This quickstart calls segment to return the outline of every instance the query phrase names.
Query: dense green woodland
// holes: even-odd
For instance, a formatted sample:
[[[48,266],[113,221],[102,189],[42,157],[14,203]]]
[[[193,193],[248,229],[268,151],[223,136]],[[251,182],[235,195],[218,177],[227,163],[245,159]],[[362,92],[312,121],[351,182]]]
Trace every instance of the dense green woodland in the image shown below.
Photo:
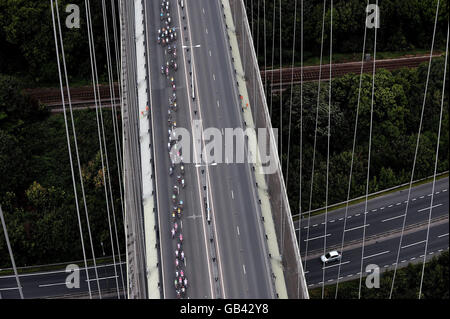
[[[424,276],[421,299],[449,299],[449,252],[447,251],[427,262],[424,272]],[[397,270],[393,294],[391,298],[400,299],[418,299],[423,263],[416,263],[410,264],[406,267]],[[381,274],[380,279],[380,288],[367,289],[365,285],[365,279],[364,277],[362,283],[361,296],[362,299],[385,299],[389,298],[393,276],[393,271],[388,271]],[[358,299],[359,279],[339,283],[338,299]],[[336,285],[325,286],[324,299],[334,299],[336,294]],[[310,289],[310,296],[313,300],[322,298],[322,288]]]
[[[376,72],[369,193],[409,182],[411,174],[424,95],[428,63],[424,63],[417,69],[403,69],[392,72],[381,70]],[[359,75],[350,74],[332,81],[329,183],[329,204],[346,201],[352,152],[359,82]],[[272,110],[273,127],[282,127],[283,139],[283,171],[288,183],[288,193],[292,212],[299,213],[300,136],[301,121],[300,110],[300,86],[294,86],[293,90],[291,136],[289,163],[289,177],[286,173],[289,130],[290,89],[279,96],[273,96],[273,100],[268,102]],[[414,180],[433,175],[442,91],[444,63],[444,58],[435,58],[432,64],[415,171]],[[365,194],[367,175],[367,168],[372,80],[372,74],[363,74],[361,96],[351,192],[351,199]],[[311,182],[318,83],[304,83],[303,90],[302,168],[302,211],[308,211]],[[322,81],[319,102],[319,114],[312,203],[312,209],[325,206],[326,186],[327,140],[328,126],[329,84]],[[439,150],[438,172],[449,170],[448,89],[445,93],[442,127]],[[282,126],[280,122],[280,113],[283,114]],[[280,99],[282,99],[282,107],[280,110]]]
[[[0,203],[3,209],[17,265],[20,266],[82,259],[81,245],[77,219],[63,114],[49,116],[45,108],[28,99],[20,93],[22,86],[18,80],[8,76],[0,76]],[[94,244],[97,256],[102,256],[101,242],[103,241],[107,255],[111,254],[104,190],[95,111],[74,111],[80,157]],[[119,193],[111,110],[105,110],[103,115],[108,149],[110,169],[114,194],[117,223],[120,238],[124,238]],[[0,233],[0,268],[10,267],[10,262],[2,230]],[[86,245],[88,238],[80,186],[77,186]],[[77,176],[78,168],[75,164],[75,171]],[[72,139],[72,151],[75,145]],[[75,154],[73,150],[74,161],[76,165]]]
[[[52,19],[50,7],[50,1],[20,0],[0,0],[0,74],[6,74],[20,76],[26,82],[28,87],[35,86],[41,87],[59,85]],[[83,83],[91,78],[91,72],[84,0],[59,0],[60,13],[68,73],[72,82]],[[106,63],[106,54],[101,1],[90,1],[91,7],[91,12],[96,53],[100,82],[107,82]],[[80,29],[69,29],[65,27],[65,20],[68,15],[64,9],[68,3],[80,5]],[[106,1],[107,7],[111,48],[114,48],[111,9],[111,1]]]
[[[275,67],[280,64],[280,22],[281,30],[282,65],[290,65],[292,61],[292,53],[294,29],[294,6],[297,1],[295,60],[298,65],[301,59],[301,0],[245,0],[248,18],[261,68],[266,65],[271,68],[273,58]],[[377,31],[377,52],[412,51],[421,49],[429,50],[431,44],[437,4],[437,0],[379,0],[380,16],[380,27]],[[364,30],[366,15],[365,9],[367,4],[366,0],[333,0],[333,54],[348,54],[351,59],[360,60],[363,46]],[[313,0],[303,0],[303,48],[305,60],[312,59],[319,64],[323,15],[323,1]],[[445,50],[445,38],[449,15],[449,5],[448,0],[441,0],[440,4],[435,49]],[[325,15],[324,50],[324,60],[328,59],[330,37],[330,1],[326,0]],[[374,32],[367,32],[366,50],[373,53]],[[281,23],[280,20],[280,2],[281,4]]]

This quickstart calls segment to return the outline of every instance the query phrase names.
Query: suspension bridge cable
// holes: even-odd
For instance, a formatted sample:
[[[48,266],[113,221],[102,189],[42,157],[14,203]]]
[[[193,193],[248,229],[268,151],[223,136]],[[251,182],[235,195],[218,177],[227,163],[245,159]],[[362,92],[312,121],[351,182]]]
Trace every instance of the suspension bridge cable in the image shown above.
[[[263,34],[264,42],[264,69],[265,75],[264,77],[265,81],[264,86],[265,84],[265,93],[267,97],[268,95],[268,89],[267,84],[268,86],[267,75],[267,43],[266,24],[266,9],[265,0],[263,0],[263,30],[264,30]]]
[[[435,188],[437,169],[438,160],[439,156],[439,146],[441,134],[442,120],[443,114],[443,110],[445,91],[445,86],[447,71],[448,53],[449,31],[449,26],[447,23],[447,32],[446,49],[443,81],[441,102],[440,115],[439,125],[436,146],[436,154],[434,166],[434,173],[432,189],[430,210],[429,212],[427,229],[426,240],[423,258],[423,262],[421,276],[419,291],[418,299],[421,299],[422,293],[424,274],[426,262],[426,258],[429,241],[429,237],[432,211],[434,200]]]
[[[99,107],[102,114],[102,109],[100,93],[98,86],[98,79],[96,63],[95,51],[95,47],[92,29],[92,21],[90,13],[90,4],[89,0],[85,0],[86,10],[88,38],[90,54],[91,69],[94,93],[94,97],[96,109],[96,116],[98,132],[99,144],[102,166],[103,181],[105,194],[105,199],[107,211],[109,231],[110,235],[111,247],[112,251],[116,285],[118,297],[120,300],[120,296],[117,271],[117,266],[116,262],[113,235],[111,224],[110,210],[108,197],[107,182],[106,180],[108,177],[105,172],[103,151],[102,134],[101,136],[100,126],[101,124],[99,118]],[[115,204],[111,203],[112,207]]]
[[[440,0],[438,0],[435,15],[435,20],[433,32],[429,58],[427,75],[424,94],[422,106],[418,132],[413,163],[410,181],[408,191],[408,195],[406,203],[405,212],[403,217],[402,228],[397,254],[393,277],[390,290],[389,299],[392,298],[399,260],[401,245],[402,247],[404,231],[406,223],[406,219],[408,212],[410,199],[416,164],[418,151],[420,142],[420,137],[422,129],[423,123],[423,119],[427,96],[428,90],[429,79],[431,71],[432,58],[434,49],[435,37],[438,17]]]
[[[293,70],[295,62],[295,54],[296,34],[296,30],[297,8],[297,0],[295,0],[294,5],[294,16],[293,45],[292,54],[291,77],[291,88],[290,97],[289,118],[289,122],[288,145],[287,158],[286,175],[286,179],[285,183],[287,189],[288,188],[289,170],[290,147],[291,133],[292,114],[293,92]],[[283,222],[282,242],[282,247],[284,247],[284,224]],[[281,164],[282,162],[282,152],[281,154]],[[281,109],[281,117],[282,115],[282,107]],[[279,70],[282,70],[281,66]],[[280,14],[281,16],[281,9]],[[281,31],[281,24],[280,29]],[[282,137],[282,131],[281,134]],[[281,40],[280,43],[281,45]],[[280,77],[281,79],[281,74]]]
[[[98,93],[98,99],[100,108],[100,112],[96,113],[100,115],[100,121],[103,143],[107,175],[104,178],[106,189],[106,181],[108,181],[110,199],[113,221],[114,228],[116,237],[116,242],[118,246],[117,225],[115,215],[114,199],[112,190],[110,173],[109,164],[108,154],[104,124],[103,114],[103,110],[99,88],[98,72],[97,67],[96,59],[95,46],[93,34],[92,21],[90,6],[88,8],[89,16],[89,20],[92,39],[92,46],[93,50],[95,75]],[[120,300],[120,295],[118,286],[117,265],[115,262],[115,278],[117,286],[118,297]],[[114,244],[112,244],[112,248],[114,252]],[[120,251],[118,255],[120,261]],[[111,239],[113,238],[113,234],[111,234]],[[119,245],[117,248],[119,252]],[[122,273],[122,267],[121,270]]]
[[[0,204],[0,217],[7,246],[10,257],[11,263],[13,268],[17,286],[18,291],[19,289],[20,299],[24,299],[23,291],[22,288],[18,274],[17,269],[15,262],[13,252],[10,243],[6,225],[2,209]]]
[[[374,57],[373,61],[372,82],[371,104],[370,113],[370,121],[369,136],[368,159],[367,173],[366,188],[365,205],[364,212],[363,233],[362,248],[361,260],[360,271],[360,277],[359,286],[358,299],[362,298],[361,297],[361,291],[363,271],[364,252],[365,244],[366,225],[367,217],[367,211],[369,191],[370,172],[371,156],[372,137],[373,123],[374,94],[375,88],[376,59],[377,29],[375,26],[374,47]],[[375,19],[378,19],[378,12],[379,11],[375,10]],[[378,0],[376,0],[376,7],[378,7]]]
[[[298,234],[297,238],[298,242],[299,252],[299,256],[301,256],[301,232],[302,210],[302,159],[303,153],[302,155],[303,140],[302,142],[303,135],[302,130],[303,132],[303,17],[304,19],[303,10],[303,0],[301,0],[301,63],[300,68],[301,66],[300,85],[300,133],[299,168],[299,215]],[[297,280],[298,280],[297,286],[298,288],[298,296],[300,296],[300,273]]]
[[[321,45],[320,53],[319,76],[318,81],[317,102],[315,124],[314,142],[313,151],[312,170],[311,177],[309,203],[308,217],[307,232],[307,237],[305,241],[305,254],[304,271],[306,271],[307,259],[309,238],[310,228],[310,221],[312,205],[312,199],[314,180],[315,158],[316,153],[317,137],[318,126],[319,108],[320,101],[321,81],[322,68],[323,52],[324,28],[326,7],[326,0],[323,0],[323,17],[322,22]]]
[[[115,90],[113,90],[113,116],[113,126],[116,133],[115,136],[115,142],[117,146],[116,153],[118,169],[119,181],[119,189],[121,201],[122,211],[122,215],[123,221],[125,218],[124,213],[125,209],[124,204],[124,198],[122,186],[122,175],[123,171],[122,154],[122,150],[120,138],[120,131],[118,125],[116,103]],[[118,83],[119,95],[119,99],[122,94],[120,69],[119,65],[120,63],[118,42],[117,29],[116,17],[115,4],[115,0],[111,0],[112,16],[113,32],[115,52],[115,59]]]
[[[76,208],[79,228],[83,257],[85,268],[87,280],[89,295],[90,299],[92,299],[92,294],[89,277],[85,247],[84,242],[82,226],[79,208],[77,189],[74,170],[74,166],[72,156],[68,126],[64,95],[63,84],[60,61],[59,50],[55,21],[54,6],[53,0],[50,0],[53,28],[54,37],[57,60],[58,71],[59,77],[60,87],[65,125],[66,136],[69,156],[71,172],[73,185]]]
[[[273,90],[274,70],[274,58],[275,52],[274,54],[275,48],[275,26],[276,6],[276,0],[274,0],[273,5],[273,9],[272,34],[272,58],[271,77],[271,84],[269,88],[270,92],[270,98],[271,96],[270,103],[270,117],[272,117],[273,103]]]
[[[328,206],[329,184],[329,173],[330,151],[331,125],[331,108],[332,86],[332,48],[333,32],[333,0],[331,0],[330,3],[330,50],[329,73],[329,90],[328,121],[327,144],[327,152],[326,175],[326,184],[325,207],[324,235],[323,256],[326,252],[327,233],[328,213]],[[322,299],[324,298],[325,284],[325,272],[326,268],[323,264],[322,275]]]
[[[55,0],[56,11],[56,15],[59,32],[59,39],[61,50],[62,63],[63,67],[66,85],[71,121],[72,130],[74,139],[74,143],[79,175],[80,179],[80,183],[82,194],[84,206],[89,239],[90,243],[95,275],[100,300],[102,299],[101,290],[97,267],[95,251],[93,243],[93,239],[90,224],[89,213],[88,211],[86,198],[80,159],[78,145],[75,123],[73,115],[73,111],[71,97],[69,81],[65,57],[64,44],[62,35],[60,19],[59,12],[58,0]]]
[[[102,7],[104,26],[105,38],[105,42],[107,61],[107,65],[108,77],[110,92],[110,97],[113,96],[113,104],[115,104],[115,94],[113,88],[114,78],[112,72],[111,54],[110,50],[109,41],[109,30],[105,0],[102,0]],[[116,241],[119,263],[119,265],[123,265],[122,264],[119,241],[118,236],[117,227],[114,209],[112,194],[111,180],[109,176],[109,166],[108,168],[108,177],[110,193],[113,212],[112,211],[115,233]],[[119,162],[118,154],[117,135],[115,129],[113,125],[114,138],[117,164]],[[123,268],[124,267],[120,266],[121,277],[123,289],[125,290],[125,286],[123,272]],[[112,109],[113,114],[112,115],[113,123],[114,125],[114,119],[118,113],[114,113],[114,106]],[[108,160],[106,146],[106,141],[105,143],[105,149],[107,164]],[[121,197],[121,207],[123,207],[123,202]],[[118,172],[119,180],[120,178],[120,169]],[[103,132],[103,137],[105,140],[105,133]],[[101,127],[104,131],[104,126]],[[119,167],[119,164],[116,165]],[[123,210],[122,215],[123,217]]]
[[[288,187],[289,173],[290,151],[291,132],[292,116],[293,94],[294,71],[295,57],[296,34],[296,24],[297,14],[297,0],[295,0],[294,3],[294,18],[293,41],[292,58],[291,71],[291,82],[289,116],[289,122],[288,145],[287,156],[286,179],[286,187]]]
[[[341,254],[341,258],[339,261],[338,272],[336,286],[335,295],[335,299],[337,299],[338,293],[339,280],[340,280],[341,267],[343,256],[343,250],[345,239],[345,235],[347,220],[350,199],[352,178],[353,173],[354,159],[358,126],[359,115],[360,101],[361,95],[362,83],[364,64],[365,50],[367,33],[367,29],[364,24],[364,35],[363,46],[360,71],[358,92],[358,96],[356,109],[355,122],[353,141],[351,162],[350,167],[348,187],[347,192],[347,196],[345,210],[343,225],[343,230],[340,250]],[[368,15],[366,10],[366,20]],[[369,1],[367,1],[367,5],[369,5]]]

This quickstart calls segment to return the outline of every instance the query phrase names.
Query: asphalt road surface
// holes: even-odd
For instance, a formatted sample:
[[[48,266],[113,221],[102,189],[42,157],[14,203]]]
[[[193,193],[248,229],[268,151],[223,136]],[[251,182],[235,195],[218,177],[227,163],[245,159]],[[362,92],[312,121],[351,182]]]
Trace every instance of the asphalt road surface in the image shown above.
[[[366,229],[363,267],[372,263],[376,264],[383,268],[391,268],[395,265],[408,195],[408,190],[402,190],[369,201],[366,222]],[[406,220],[405,232],[400,251],[399,260],[400,266],[419,261],[423,258],[425,247],[427,225],[430,211],[432,183],[428,183],[412,189]],[[325,236],[325,216],[322,214],[301,220],[301,227],[300,247],[304,264],[306,256],[306,278],[309,286],[321,284],[323,277],[323,269],[319,258],[323,251]],[[340,277],[344,279],[359,275],[361,265],[364,218],[363,214],[365,202],[349,207],[345,229],[345,239]],[[429,243],[427,250],[427,258],[448,248],[448,217],[449,211],[448,178],[444,178],[436,182],[433,208],[431,212],[432,223],[430,228]],[[326,251],[334,249],[340,250],[343,234],[345,215],[345,208],[329,212],[327,219],[326,244]],[[339,266],[339,262],[326,266],[325,277],[326,283],[336,280]],[[295,225],[297,232],[300,224],[296,220]]]
[[[262,235],[252,173],[248,164],[230,164],[196,168],[193,164],[187,164],[185,178],[187,185],[180,195],[186,204],[183,220],[183,231],[186,260],[186,274],[189,279],[188,298],[273,298],[273,291],[265,244]],[[185,128],[192,132],[192,121],[202,119],[203,128],[214,127],[220,129],[242,127],[243,122],[232,72],[231,59],[224,28],[222,8],[218,0],[185,1],[184,10],[171,1],[171,16],[178,31],[178,71],[169,75],[175,77],[177,88],[178,110],[176,114],[177,126]],[[169,80],[160,73],[160,67],[165,61],[164,48],[156,44],[157,30],[162,27],[159,18],[159,2],[146,1],[149,17],[147,21],[149,40],[152,102],[154,118],[155,154],[157,166],[158,200],[161,224],[161,237],[165,287],[165,298],[174,297],[173,281],[174,277],[174,243],[170,234],[171,224],[169,217],[171,203],[170,198],[175,179],[168,176],[169,160],[167,148],[168,138],[168,126],[167,121],[168,99],[172,91],[168,87]],[[206,184],[209,191],[212,223],[208,224],[205,218],[204,199],[206,195],[203,188]],[[192,100],[190,70],[192,64],[196,99]],[[212,251],[217,255],[216,261],[211,263]],[[211,235],[216,239],[212,242],[208,241]]]
[[[80,268],[79,272],[80,278],[80,288],[69,289],[66,285],[67,278],[70,274],[65,272],[65,269],[45,272],[41,272],[25,274],[20,274],[19,277],[25,299],[52,298],[66,296],[84,295],[85,297],[89,297],[88,292],[88,286],[86,274],[84,267]],[[102,298],[117,298],[116,276],[114,270],[114,265],[109,264],[97,266],[100,285],[102,292],[109,292],[107,296],[102,296]],[[8,275],[6,276],[0,276],[0,298],[5,299],[21,299],[14,275]],[[89,279],[91,287],[93,298],[99,298],[98,294],[98,290],[94,267],[88,267]],[[121,277],[121,272],[117,263],[117,274],[119,282],[122,282]],[[123,288],[120,284],[120,298],[124,298]],[[122,267],[124,275],[126,274],[126,265],[122,262]]]

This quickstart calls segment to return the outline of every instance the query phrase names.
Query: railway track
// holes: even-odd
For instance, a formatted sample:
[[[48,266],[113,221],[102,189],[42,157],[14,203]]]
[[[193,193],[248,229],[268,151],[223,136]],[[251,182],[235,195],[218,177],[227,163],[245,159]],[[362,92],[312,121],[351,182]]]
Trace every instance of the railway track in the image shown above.
[[[302,68],[298,67],[292,68],[283,68],[280,73],[280,69],[261,71],[261,78],[265,86],[266,82],[274,92],[285,88],[293,82],[295,84],[301,83],[302,77]],[[38,89],[26,89],[24,92],[41,103],[47,105],[55,113],[62,112],[62,102],[59,88],[40,88]],[[429,56],[417,56],[413,57],[409,57],[381,60],[376,61],[376,69],[382,69],[393,70],[403,68],[414,68],[429,60]],[[92,86],[83,87],[71,88],[71,98],[74,109],[87,109],[95,107],[95,102]],[[332,64],[332,78],[339,77],[349,73],[359,74],[361,67],[361,62],[351,62],[347,63]],[[319,66],[308,66],[303,68],[303,82],[319,81]],[[108,85],[99,85],[100,96],[104,107],[111,107],[113,102],[111,98]],[[322,66],[322,70],[320,78],[325,81],[330,79],[329,68],[329,64]],[[373,61],[365,61],[363,64],[363,72],[372,72],[373,65]],[[116,106],[120,107],[119,92],[119,88],[116,82],[114,85],[116,100],[115,99]],[[65,92],[65,98],[67,103],[67,92]],[[436,57],[441,56],[438,54],[432,57]]]
[[[58,88],[40,88],[36,89],[25,89],[24,93],[41,103],[47,105],[51,110],[56,109],[57,110],[62,109],[62,103],[60,89]],[[83,87],[70,88],[72,105],[76,108],[90,108],[95,106],[95,100],[92,86],[83,86]],[[110,94],[110,90],[108,85],[99,85],[99,89],[102,106],[111,107],[112,101]],[[120,108],[119,89],[118,85],[116,82],[114,85],[115,102]],[[69,101],[66,90],[64,93],[66,103]]]
[[[264,84],[268,84],[274,92],[289,85],[293,82],[294,84],[302,82],[302,67],[295,67],[293,68],[283,68],[280,73],[280,69],[261,71],[261,77]],[[382,69],[393,70],[403,68],[416,68],[422,63],[429,61],[429,56],[417,56],[415,57],[410,57],[391,59],[380,60],[376,61],[376,69]],[[319,66],[311,66],[303,67],[303,82],[318,81],[319,79],[319,72],[321,73],[320,78],[325,81],[330,79],[329,64],[323,65],[321,71]],[[342,76],[349,73],[359,74],[361,70],[361,62],[351,62],[347,63],[333,64],[331,77],[333,78]],[[373,60],[363,62],[363,72],[367,73],[373,71]],[[432,57],[437,57],[441,55],[435,55]]]

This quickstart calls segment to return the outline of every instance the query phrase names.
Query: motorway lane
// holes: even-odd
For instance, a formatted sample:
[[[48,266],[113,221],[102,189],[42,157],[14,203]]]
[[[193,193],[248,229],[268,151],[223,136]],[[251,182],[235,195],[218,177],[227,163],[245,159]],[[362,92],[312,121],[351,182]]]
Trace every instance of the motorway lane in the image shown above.
[[[66,279],[69,274],[65,272],[65,269],[52,271],[24,274],[19,275],[20,282],[23,290],[24,298],[28,299],[45,298],[50,298],[65,295],[73,295],[86,294],[88,297],[88,286],[84,267],[80,269],[80,288],[68,289],[65,284]],[[115,278],[114,265],[97,265],[100,284],[102,291],[110,291],[117,292]],[[20,297],[14,274],[5,276],[0,276],[0,297],[4,299],[19,299]],[[93,293],[93,298],[98,298],[98,294],[93,291],[98,291],[95,275],[94,267],[88,267],[91,289]],[[121,282],[121,273],[118,268],[117,273],[119,282]],[[123,274],[126,274],[126,264],[122,263]],[[124,288],[120,286],[121,291]]]
[[[168,177],[170,162],[167,145],[168,141],[168,99],[172,94],[168,79],[160,73],[160,66],[166,62],[165,51],[166,47],[162,48],[156,41],[157,35],[157,30],[161,28],[159,16],[160,1],[146,1],[148,17],[147,25],[149,50],[151,90],[151,101],[153,116],[154,149],[157,184],[158,208],[161,227],[160,231],[162,262],[164,277],[164,298],[175,298],[174,280],[175,276],[175,255],[176,243],[172,238],[170,232],[172,225],[170,214],[172,205],[171,197],[176,180],[176,175],[181,174],[178,165],[172,177]],[[192,298],[212,298],[210,272],[208,266],[208,252],[205,243],[205,234],[203,226],[202,202],[197,181],[196,171],[192,165],[185,165],[185,176],[186,188],[181,190],[179,199],[184,200],[185,206],[182,221],[184,242],[183,247],[186,257],[186,275],[188,282],[187,297]],[[188,106],[189,100],[187,93],[190,87],[186,83],[186,75],[182,56],[181,41],[177,40],[178,72],[171,71],[170,76],[174,76],[177,87],[177,100],[178,110],[175,114],[178,127],[183,127],[191,131],[190,110]],[[176,1],[170,1],[171,8],[172,26],[178,27],[178,39],[180,34]]]
[[[380,270],[391,269],[395,267],[400,239],[400,235],[394,237],[365,247],[363,267],[364,272],[367,265],[374,264],[379,266]],[[425,249],[426,229],[421,230],[404,236],[402,246],[399,257],[399,266],[403,267],[410,263],[422,262]],[[432,227],[430,227],[429,242],[427,249],[427,260],[449,248],[449,242],[448,238],[449,228],[449,221]],[[362,249],[359,247],[343,251],[343,255],[340,276],[339,274],[340,281],[359,278],[361,266],[361,261]],[[309,266],[305,276],[309,287],[314,287],[322,284],[323,274],[322,262],[317,258],[308,262]],[[325,271],[325,284],[335,284],[338,274],[339,262],[327,264]]]
[[[273,298],[273,291],[267,259],[267,255],[262,237],[258,210],[250,168],[249,164],[220,164],[208,169],[212,196],[212,208],[216,224],[219,252],[226,298]],[[222,8],[219,1],[198,0],[194,2],[190,1],[186,3],[187,15],[193,45],[201,45],[194,49],[194,71],[198,85],[197,95],[200,105],[203,123],[203,128],[213,127],[221,129],[242,127],[243,122],[236,90],[233,85],[234,77],[232,73],[231,60],[228,44],[225,37]]]
[[[406,207],[406,201],[408,197],[408,190],[404,190],[381,197],[373,199],[368,202],[368,212],[366,220],[366,238],[373,235],[395,230],[401,230]],[[406,226],[428,221],[428,215],[429,211],[425,208],[430,207],[431,199],[432,183],[428,183],[414,188],[412,190],[408,212],[406,219]],[[323,249],[324,233],[324,213],[310,218],[309,225],[310,229],[308,235],[308,218],[303,219],[301,223],[301,239],[300,250],[303,257],[306,251],[306,242],[308,239],[308,255],[316,253]],[[364,220],[364,202],[351,206],[350,205],[348,210],[345,237],[345,242],[356,240],[362,240]],[[344,224],[345,212],[345,208],[328,213],[327,238],[327,246],[341,245]],[[448,178],[444,178],[436,182],[435,193],[432,214],[432,218],[448,215],[449,211]],[[297,232],[300,224],[296,220],[295,225]]]

